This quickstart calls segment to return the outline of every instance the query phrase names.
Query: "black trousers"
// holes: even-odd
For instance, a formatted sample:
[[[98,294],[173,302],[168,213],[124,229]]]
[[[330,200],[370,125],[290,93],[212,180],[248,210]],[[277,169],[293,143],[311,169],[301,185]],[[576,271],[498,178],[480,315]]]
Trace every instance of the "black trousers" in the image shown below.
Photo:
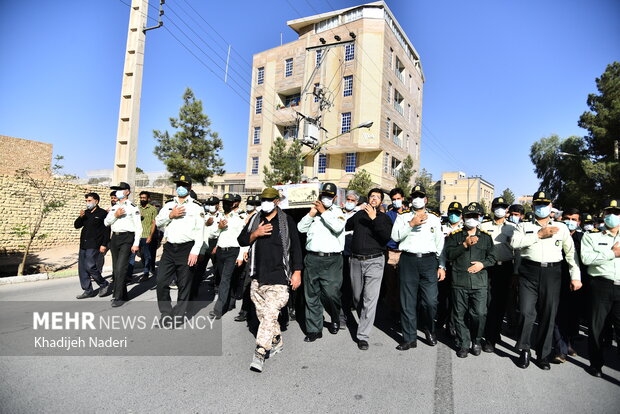
[[[107,286],[108,282],[102,277],[98,264],[99,263],[101,254],[99,249],[79,249],[78,269],[81,287],[85,292],[93,292],[91,279],[93,280],[101,287]]]
[[[592,277],[590,282],[591,306],[590,326],[588,339],[589,357],[591,366],[599,369],[604,365],[603,350],[603,336],[606,320],[609,317],[614,326],[616,338],[620,338],[620,285],[614,285],[611,280],[600,277]]]
[[[403,252],[401,255],[399,265],[400,287],[401,319],[402,331],[405,343],[417,340],[417,318],[418,302],[423,327],[431,332],[435,332],[435,317],[437,312],[438,290],[438,282],[437,278],[438,260],[436,255],[418,258],[414,255]]]
[[[485,320],[487,311],[487,296],[488,292],[487,288],[475,289],[452,288],[453,317],[456,333],[456,345],[458,349],[468,348],[472,345],[480,345],[482,335],[485,324]],[[466,314],[468,316],[466,323]]]
[[[158,306],[160,311],[163,316],[183,316],[187,310],[187,306],[190,295],[194,269],[188,265],[188,258],[194,242],[190,242],[175,244],[169,242],[164,244],[163,253],[160,260],[157,278],[157,292]],[[170,290],[169,286],[175,276],[178,289],[177,303],[173,310],[171,303]]]
[[[134,232],[124,232],[126,233],[114,234],[113,233],[110,244],[110,249],[113,262],[113,270],[114,284],[113,299],[124,301],[128,300],[127,290],[125,282],[127,276],[127,272],[131,250],[134,240]]]
[[[527,263],[522,263],[519,269],[519,305],[520,311],[518,340],[515,348],[522,350],[530,350],[533,341],[538,359],[551,357],[554,324],[559,300],[561,281],[561,267],[557,265],[553,267],[542,267]],[[537,319],[539,323],[537,337],[532,341],[532,332],[534,324]]]
[[[235,270],[236,260],[239,254],[239,247],[224,250],[218,247],[216,254],[216,267],[221,279],[220,279],[218,299],[214,307],[214,312],[218,315],[223,315],[229,308],[232,292],[233,274]]]
[[[486,325],[484,329],[484,338],[490,342],[495,343],[500,342],[503,319],[507,309],[511,288],[513,269],[513,261],[508,261],[501,264],[493,266],[487,269],[489,278],[488,301],[488,308],[486,321]]]
[[[437,321],[437,326],[441,328],[445,325],[448,329],[452,325],[455,325],[452,316],[453,309],[452,300],[452,290],[451,286],[452,272],[452,266],[447,263],[446,270],[446,275],[443,281],[438,284],[438,306],[436,319]]]

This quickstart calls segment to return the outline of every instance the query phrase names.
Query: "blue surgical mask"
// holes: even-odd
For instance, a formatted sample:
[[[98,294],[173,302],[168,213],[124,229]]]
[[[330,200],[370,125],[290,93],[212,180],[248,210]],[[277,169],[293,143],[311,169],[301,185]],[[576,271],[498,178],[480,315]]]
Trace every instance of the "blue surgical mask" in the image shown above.
[[[577,222],[572,220],[565,220],[564,222],[570,231],[574,231],[576,230],[578,226],[577,227]]]
[[[610,215],[605,216],[604,221],[605,225],[610,229],[617,227],[620,223],[620,215],[608,214]]]
[[[453,224],[454,224],[460,221],[461,218],[460,215],[452,213],[448,217],[449,222]]]
[[[188,195],[189,194],[189,190],[186,187],[182,186],[178,186],[176,190],[177,195],[180,197],[184,197]]]
[[[512,216],[512,214],[509,218],[509,219],[512,223],[517,224],[520,222],[520,217],[518,216]]]
[[[120,201],[126,198],[126,194],[125,196],[124,190],[117,190],[116,195],[117,199]]]
[[[356,204],[357,203],[349,201],[345,203],[345,208],[347,211],[351,211],[355,208]]]
[[[539,218],[545,218],[549,216],[551,212],[551,206],[549,205],[538,205],[534,206],[534,211],[535,215]]]

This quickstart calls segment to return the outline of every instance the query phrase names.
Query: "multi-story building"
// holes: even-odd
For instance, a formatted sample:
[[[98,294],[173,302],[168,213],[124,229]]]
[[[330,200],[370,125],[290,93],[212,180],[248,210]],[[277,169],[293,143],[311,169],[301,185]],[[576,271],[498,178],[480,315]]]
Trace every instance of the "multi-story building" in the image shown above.
[[[422,99],[424,76],[418,53],[386,4],[381,1],[294,20],[287,23],[299,36],[297,40],[254,55],[250,115],[248,133],[248,152],[246,176],[246,190],[263,188],[263,166],[269,166],[269,149],[277,136],[289,141],[307,135],[316,137],[320,143],[329,140],[316,156],[309,156],[304,159],[303,173],[306,177],[333,182],[345,187],[356,172],[363,169],[370,173],[373,182],[384,188],[394,187],[400,165],[407,155],[412,155],[415,170],[419,171]],[[299,115],[320,120],[320,129],[313,128],[313,122]],[[358,128],[359,124],[372,122],[371,128]]]
[[[440,202],[440,211],[444,214],[447,212],[448,206],[451,202],[456,201],[462,203],[464,207],[471,202],[478,202],[484,205],[488,214],[494,195],[494,185],[479,176],[467,177],[464,172],[456,171],[458,172],[444,172],[441,177],[439,198]]]

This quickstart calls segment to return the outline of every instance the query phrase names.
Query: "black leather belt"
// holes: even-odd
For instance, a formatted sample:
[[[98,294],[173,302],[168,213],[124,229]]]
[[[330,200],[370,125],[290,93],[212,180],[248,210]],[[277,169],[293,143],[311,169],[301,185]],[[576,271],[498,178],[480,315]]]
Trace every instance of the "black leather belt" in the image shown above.
[[[523,263],[539,267],[543,267],[543,268],[559,266],[561,264],[561,260],[560,262],[538,262],[527,259],[522,259],[522,263]]]
[[[337,256],[341,255],[341,252],[337,252],[327,253],[319,252],[307,251],[308,254],[323,257]]]
[[[129,234],[129,233],[131,234],[135,234],[135,232],[130,232],[127,231],[123,232],[112,232],[113,235],[118,235],[116,236],[120,235]]]
[[[414,253],[403,251],[403,254],[416,257],[419,258],[426,257],[437,256],[437,254],[433,252],[425,253]]]
[[[234,249],[238,249],[241,247],[217,247],[217,250],[226,251],[232,250]]]
[[[358,260],[364,261],[376,258],[381,257],[385,254],[381,253],[376,253],[378,254],[366,255],[358,255],[352,254],[352,257]]]

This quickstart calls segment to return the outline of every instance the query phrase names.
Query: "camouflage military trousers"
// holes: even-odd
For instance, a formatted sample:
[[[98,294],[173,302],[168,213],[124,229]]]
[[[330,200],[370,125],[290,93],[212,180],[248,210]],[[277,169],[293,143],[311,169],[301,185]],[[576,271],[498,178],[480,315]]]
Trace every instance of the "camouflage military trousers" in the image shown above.
[[[287,285],[264,285],[260,286],[257,280],[253,279],[251,283],[251,289],[250,293],[251,299],[255,306],[257,316],[259,320],[259,326],[256,338],[257,345],[263,348],[267,351],[271,349],[272,345],[272,341],[274,337],[280,335],[280,326],[278,319],[280,309],[287,305],[289,294]]]

